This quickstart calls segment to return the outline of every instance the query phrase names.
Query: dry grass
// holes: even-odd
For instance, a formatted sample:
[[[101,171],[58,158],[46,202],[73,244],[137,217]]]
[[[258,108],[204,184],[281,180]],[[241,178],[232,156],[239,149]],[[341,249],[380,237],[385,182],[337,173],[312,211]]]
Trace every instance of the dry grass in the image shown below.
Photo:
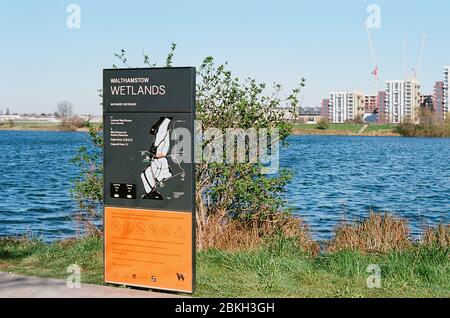
[[[209,217],[208,222],[207,231],[203,236],[202,246],[204,250],[213,248],[217,249],[230,251],[253,250],[262,246],[265,241],[279,234],[287,238],[295,238],[299,248],[303,251],[312,255],[318,254],[320,245],[312,240],[309,230],[300,218],[286,215],[280,214],[267,221],[252,221],[248,222],[236,221],[227,221],[221,218]]]
[[[426,230],[421,242],[422,245],[433,247],[446,248],[450,248],[450,224],[441,224],[436,227],[431,227]]]
[[[389,214],[381,214],[371,213],[366,219],[356,224],[343,224],[337,227],[335,233],[335,237],[328,243],[327,248],[329,252],[335,252],[343,250],[357,250],[363,253],[384,253],[394,251],[403,250],[410,247],[412,243],[409,236],[407,221],[404,219],[397,218]]]
[[[427,229],[420,242],[416,242],[411,239],[406,219],[396,217],[390,214],[384,214],[372,212],[368,217],[356,223],[343,223],[335,229],[335,237],[326,243],[326,251],[332,253],[347,250],[360,252],[365,254],[376,253],[387,253],[395,251],[404,251],[419,244],[426,247],[450,248],[450,224],[443,224]],[[212,248],[229,251],[254,250],[264,245],[264,243],[279,234],[287,238],[295,238],[300,250],[315,256],[320,252],[320,245],[313,240],[307,227],[301,218],[280,214],[267,221],[252,221],[248,222],[236,221],[228,221],[218,217],[210,217],[208,221],[207,230],[202,237],[201,250],[207,250]]]

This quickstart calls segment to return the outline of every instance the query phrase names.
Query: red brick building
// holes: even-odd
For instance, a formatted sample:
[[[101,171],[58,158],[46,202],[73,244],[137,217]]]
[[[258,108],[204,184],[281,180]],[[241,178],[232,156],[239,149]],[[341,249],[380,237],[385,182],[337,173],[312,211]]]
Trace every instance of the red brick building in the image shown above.
[[[364,102],[364,111],[366,114],[369,113],[376,113],[374,112],[378,109],[377,100],[377,95],[365,95]]]

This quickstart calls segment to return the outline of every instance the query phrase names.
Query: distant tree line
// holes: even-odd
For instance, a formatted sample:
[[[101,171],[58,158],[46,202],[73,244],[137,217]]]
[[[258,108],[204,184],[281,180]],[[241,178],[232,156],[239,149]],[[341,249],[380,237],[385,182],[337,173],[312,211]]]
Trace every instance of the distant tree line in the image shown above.
[[[432,112],[428,109],[424,108],[421,108],[419,114],[419,123],[405,122],[400,124],[396,126],[395,131],[399,134],[403,136],[410,137],[450,137],[450,116],[446,116],[446,118],[444,118],[437,113]]]
[[[85,127],[89,127],[89,122],[82,119],[74,114],[74,110],[73,105],[70,101],[66,100],[58,103],[57,108],[55,112],[55,117],[59,119],[60,121],[59,129],[65,131],[75,131],[79,128]]]

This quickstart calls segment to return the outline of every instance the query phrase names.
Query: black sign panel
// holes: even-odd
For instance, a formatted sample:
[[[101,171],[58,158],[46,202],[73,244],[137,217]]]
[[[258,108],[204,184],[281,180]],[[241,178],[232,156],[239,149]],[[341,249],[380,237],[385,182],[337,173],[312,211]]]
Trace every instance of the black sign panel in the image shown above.
[[[195,68],[153,68],[151,69],[116,69],[104,70],[103,95],[103,112],[168,112],[170,113],[175,112],[194,113],[195,89],[192,85],[195,81]]]
[[[105,204],[118,207],[151,208],[163,210],[188,211],[193,211],[193,163],[179,162],[173,157],[172,151],[177,142],[174,135],[174,128],[184,128],[192,132],[192,114],[186,113],[165,113],[133,113],[105,113],[104,118],[105,152],[104,163],[105,183],[106,187],[104,200]],[[117,196],[114,191],[116,184],[123,184],[123,189],[128,185],[133,185],[136,198],[130,201],[128,197]],[[161,156],[155,144],[161,141],[157,139],[157,133],[162,134],[162,128],[166,130],[168,138],[162,141],[169,143],[165,156]],[[151,129],[155,126],[159,126],[159,132],[151,133]],[[146,195],[152,192],[153,196]],[[149,187],[154,191],[148,191]],[[185,149],[180,150],[189,151]]]
[[[139,208],[150,208],[183,211],[193,211],[194,188],[193,151],[193,127],[195,95],[195,68],[180,68],[116,69],[104,70],[103,104],[104,112],[104,144],[105,205]],[[184,128],[191,133],[190,149],[180,149],[190,153],[190,162],[178,162],[173,158],[172,149],[179,141],[174,133],[177,128]],[[129,196],[121,197],[128,185],[132,188],[132,201]],[[147,195],[149,188],[155,190],[151,196]],[[122,184],[121,190],[116,189],[118,184]],[[186,158],[186,153],[181,153],[180,157]]]
[[[190,67],[182,68],[112,69],[104,70],[103,94],[104,152],[104,187],[105,281],[115,283],[169,290],[193,292],[195,277],[195,200],[194,141],[195,79],[195,69]]]

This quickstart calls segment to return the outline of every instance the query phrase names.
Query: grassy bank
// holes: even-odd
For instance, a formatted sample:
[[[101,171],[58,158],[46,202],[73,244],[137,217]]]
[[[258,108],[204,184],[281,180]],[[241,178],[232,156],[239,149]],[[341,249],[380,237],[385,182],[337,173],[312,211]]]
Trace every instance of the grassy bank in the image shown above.
[[[14,121],[12,122],[0,122],[0,130],[33,131],[60,131],[66,129],[61,129],[60,123],[56,122],[50,122],[28,121]],[[88,127],[81,127],[77,128],[75,127],[65,131],[88,131]],[[93,126],[98,127],[100,123],[92,123]]]
[[[40,130],[55,131],[59,130],[59,123],[54,122],[50,122],[28,121],[11,121],[9,122],[1,122],[0,125],[0,130]]]
[[[197,260],[197,291],[195,296],[280,297],[450,297],[450,261],[448,249],[419,246],[413,246],[403,251],[394,251],[383,254],[365,254],[355,251],[345,251],[324,254],[314,257],[303,253],[292,240],[278,239],[254,251],[242,251],[232,252],[213,250],[199,252]],[[102,238],[90,237],[76,240],[54,243],[48,245],[38,241],[5,239],[0,240],[0,271],[11,272],[28,275],[63,279],[67,277],[66,269],[68,265],[75,263],[82,267],[82,281],[87,283],[102,284]],[[377,264],[381,269],[381,288],[368,289],[366,281],[370,274],[366,271],[369,264]]]
[[[355,135],[364,136],[399,136],[399,134],[395,132],[395,125],[389,124],[378,125],[376,124],[369,124],[365,130],[361,133],[359,133],[363,125],[359,124],[336,124],[330,123],[328,129],[319,129],[318,125],[312,124],[307,124],[295,123],[293,129],[293,135],[340,135],[357,136]]]

